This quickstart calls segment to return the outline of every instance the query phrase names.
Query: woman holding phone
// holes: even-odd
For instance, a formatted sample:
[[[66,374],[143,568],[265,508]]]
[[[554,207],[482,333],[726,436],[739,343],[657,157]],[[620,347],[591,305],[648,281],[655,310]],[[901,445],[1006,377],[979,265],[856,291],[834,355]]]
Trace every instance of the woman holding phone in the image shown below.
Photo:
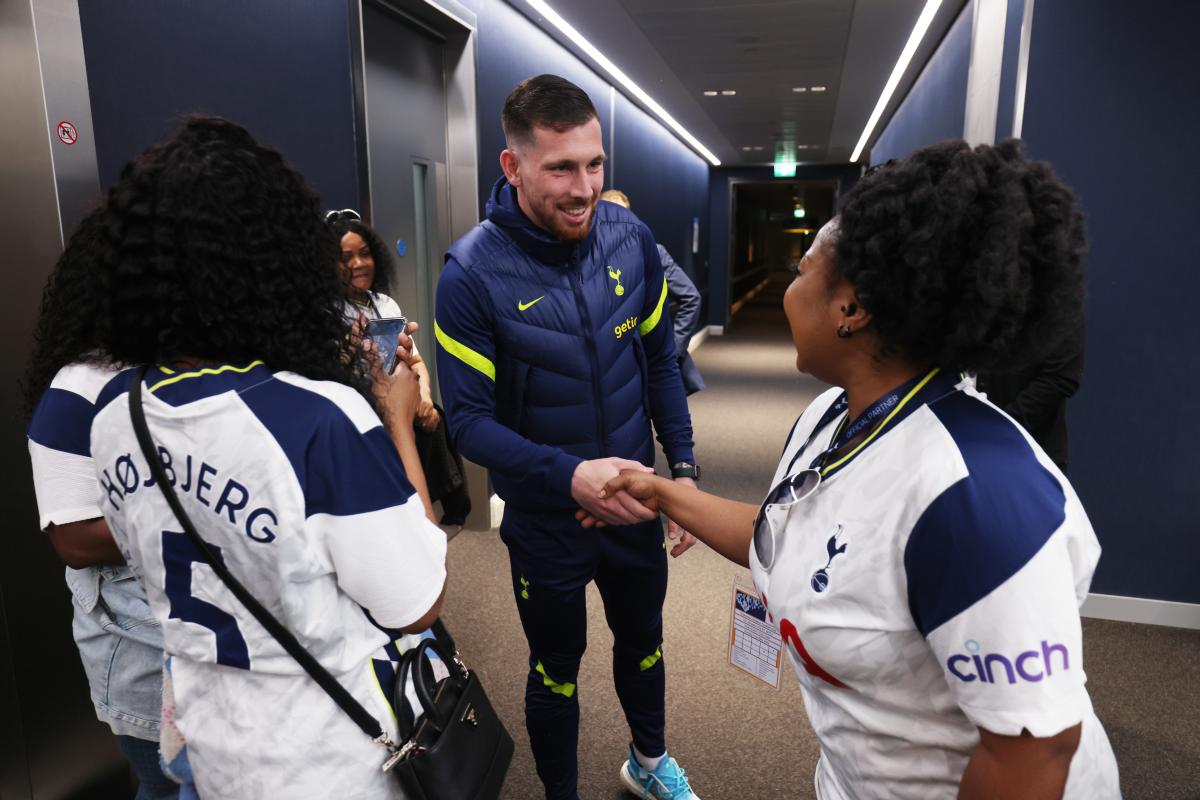
[[[747,566],[791,657],[821,752],[815,776],[820,800],[974,798],[1101,800],[1120,797],[1116,761],[1085,686],[1079,609],[1101,552],[1096,536],[1069,481],[1029,435],[975,389],[970,372],[1034,360],[1075,328],[1082,312],[1083,223],[1074,196],[1044,164],[1025,160],[1016,141],[972,149],[959,140],[926,147],[861,179],[800,263],[784,300],[799,369],[834,385],[802,414],[785,443],[774,483],[761,508],[727,500],[645,474],[623,473],[603,491],[663,513],[730,560]]]
[[[327,212],[326,219],[340,241],[342,278],[347,288],[346,314],[354,325],[366,327],[374,320],[403,317],[400,306],[389,294],[392,263],[387,247],[377,233],[352,208]],[[433,402],[429,372],[414,342],[408,350],[408,364],[419,380],[420,400],[415,419],[418,435],[416,441],[427,486],[417,486],[430,503],[441,501],[443,512],[441,523],[447,525],[463,525],[471,508],[461,457],[450,443],[441,411]],[[417,323],[409,323],[409,332],[416,332]]]

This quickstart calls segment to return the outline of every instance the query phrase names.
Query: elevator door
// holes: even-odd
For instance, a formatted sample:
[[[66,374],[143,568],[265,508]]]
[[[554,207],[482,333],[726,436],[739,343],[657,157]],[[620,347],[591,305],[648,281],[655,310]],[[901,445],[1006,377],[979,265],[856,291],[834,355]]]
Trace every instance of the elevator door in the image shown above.
[[[394,297],[409,319],[421,323],[417,344],[436,383],[433,330],[433,295],[448,237],[447,127],[444,43],[426,30],[381,6],[363,4],[366,109],[371,205],[371,222],[389,248],[394,266],[391,280]]]

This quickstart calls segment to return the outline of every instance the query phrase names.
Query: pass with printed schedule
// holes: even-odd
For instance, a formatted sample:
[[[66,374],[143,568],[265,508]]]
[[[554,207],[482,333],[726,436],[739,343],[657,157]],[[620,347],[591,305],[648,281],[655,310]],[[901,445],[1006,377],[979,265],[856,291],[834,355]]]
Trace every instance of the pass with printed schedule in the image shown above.
[[[732,597],[729,654],[729,664],[778,689],[780,685],[780,669],[782,661],[782,639],[777,628],[768,618],[766,607],[759,595],[734,584]]]

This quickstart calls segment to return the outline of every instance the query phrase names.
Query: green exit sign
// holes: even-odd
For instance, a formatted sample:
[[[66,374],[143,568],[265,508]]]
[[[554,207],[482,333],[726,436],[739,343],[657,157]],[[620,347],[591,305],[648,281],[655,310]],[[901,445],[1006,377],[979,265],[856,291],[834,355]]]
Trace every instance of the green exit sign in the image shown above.
[[[774,164],[774,177],[779,178],[788,178],[795,177],[797,165],[795,161],[776,161]]]

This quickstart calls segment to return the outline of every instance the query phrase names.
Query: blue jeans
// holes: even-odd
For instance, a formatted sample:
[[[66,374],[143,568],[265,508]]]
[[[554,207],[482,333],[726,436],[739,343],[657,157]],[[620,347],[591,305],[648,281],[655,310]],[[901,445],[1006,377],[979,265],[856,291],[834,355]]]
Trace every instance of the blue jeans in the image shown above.
[[[180,786],[164,774],[160,766],[158,743],[129,736],[119,735],[116,739],[125,757],[132,767],[139,781],[139,787],[134,800],[178,800],[180,791]]]

